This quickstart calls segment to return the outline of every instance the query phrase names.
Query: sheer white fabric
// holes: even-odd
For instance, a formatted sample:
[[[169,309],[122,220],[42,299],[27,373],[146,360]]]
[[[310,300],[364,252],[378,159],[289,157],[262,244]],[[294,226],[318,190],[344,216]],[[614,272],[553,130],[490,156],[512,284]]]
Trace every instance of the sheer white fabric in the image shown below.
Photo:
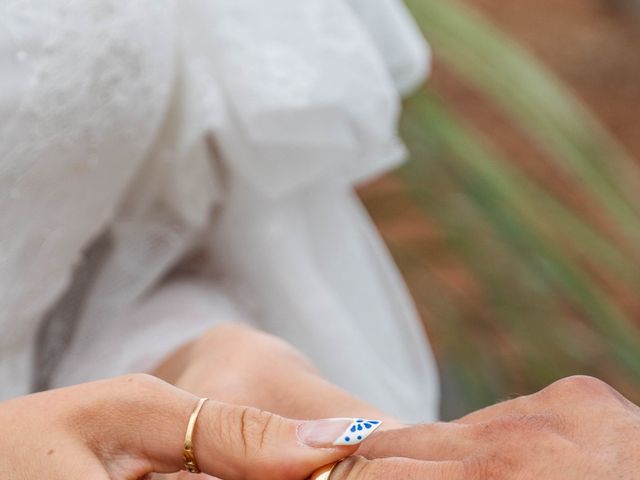
[[[0,8],[0,399],[28,393],[32,381],[37,332],[46,316],[65,293],[83,297],[73,339],[49,381],[54,387],[151,368],[166,354],[219,321],[244,321],[281,336],[305,351],[329,379],[394,414],[411,421],[435,419],[438,393],[434,364],[406,289],[378,236],[352,190],[352,185],[399,163],[405,152],[395,133],[400,92],[417,85],[427,71],[429,51],[400,0],[161,0],[130,2],[115,0],[6,0]],[[73,273],[89,246],[106,231],[113,247],[105,254],[90,285],[78,286]],[[197,273],[168,281],[166,276],[195,248],[205,253]]]

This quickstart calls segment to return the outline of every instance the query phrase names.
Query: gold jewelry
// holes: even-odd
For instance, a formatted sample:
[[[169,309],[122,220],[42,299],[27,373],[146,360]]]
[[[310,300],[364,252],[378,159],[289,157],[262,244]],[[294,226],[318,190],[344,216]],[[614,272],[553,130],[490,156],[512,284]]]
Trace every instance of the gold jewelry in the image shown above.
[[[318,469],[311,475],[310,480],[330,480],[331,475],[336,466],[343,460],[324,466]]]
[[[197,420],[204,403],[209,399],[207,398],[201,398],[198,402],[191,415],[189,420],[185,437],[183,455],[185,469],[191,473],[201,473],[198,467],[193,446],[193,436]]]

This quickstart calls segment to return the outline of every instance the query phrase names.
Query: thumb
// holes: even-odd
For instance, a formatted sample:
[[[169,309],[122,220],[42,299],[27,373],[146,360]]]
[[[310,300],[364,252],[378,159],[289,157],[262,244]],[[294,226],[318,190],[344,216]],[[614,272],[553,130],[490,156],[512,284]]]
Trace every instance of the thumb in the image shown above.
[[[192,435],[193,451],[198,467],[203,473],[226,480],[299,480],[307,477],[316,469],[353,454],[359,444],[381,425],[380,421],[346,418],[305,421],[288,419],[250,407],[242,407],[209,400],[202,406]],[[95,436],[101,445],[101,451],[120,451],[135,458],[144,470],[136,471],[137,476],[146,473],[170,473],[184,469],[183,447],[189,419],[199,401],[197,397],[159,380],[146,376],[134,376],[101,383],[104,394],[97,397],[95,404],[100,405],[99,414],[92,417],[101,419],[100,423],[93,422]],[[103,424],[109,428],[99,428]]]
[[[280,480],[297,480],[308,477],[313,471],[322,466],[341,459],[355,452],[356,446],[380,425],[379,421],[366,421],[362,419],[341,418],[310,421],[295,421],[249,407],[241,407],[210,401],[204,405],[198,427],[194,435],[194,446],[197,461],[202,471],[227,480],[243,479]]]

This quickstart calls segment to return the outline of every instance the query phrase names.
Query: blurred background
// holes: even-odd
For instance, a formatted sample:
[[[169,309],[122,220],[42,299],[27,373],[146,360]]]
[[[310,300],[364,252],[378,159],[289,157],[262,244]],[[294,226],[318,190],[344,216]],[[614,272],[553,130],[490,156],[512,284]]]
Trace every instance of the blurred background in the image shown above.
[[[592,374],[609,382],[633,400],[640,403],[640,4],[635,0],[411,0],[407,2],[435,50],[434,74],[426,87],[407,101],[401,130],[411,152],[411,160],[403,169],[359,190],[410,285],[437,354],[443,379],[443,418],[448,419],[517,394],[530,393],[566,375]]]

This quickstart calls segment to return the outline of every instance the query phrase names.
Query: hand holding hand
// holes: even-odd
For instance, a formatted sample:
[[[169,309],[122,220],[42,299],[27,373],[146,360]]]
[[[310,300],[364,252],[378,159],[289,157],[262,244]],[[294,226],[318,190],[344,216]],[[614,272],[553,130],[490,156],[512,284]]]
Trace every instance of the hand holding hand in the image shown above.
[[[600,480],[610,478],[631,479],[640,478],[640,410],[603,382],[588,377],[573,377],[561,381],[536,394],[508,401],[474,413],[456,422],[425,425],[376,433],[358,451],[358,457],[349,458],[335,468],[331,480],[364,480],[375,479],[484,480],[491,479]],[[394,421],[322,380],[299,354],[279,340],[242,328],[226,326],[204,337],[189,351],[189,360],[176,383],[182,388],[233,403],[248,403],[285,415],[298,417],[323,416],[358,412],[385,420],[387,426],[394,426]]]

